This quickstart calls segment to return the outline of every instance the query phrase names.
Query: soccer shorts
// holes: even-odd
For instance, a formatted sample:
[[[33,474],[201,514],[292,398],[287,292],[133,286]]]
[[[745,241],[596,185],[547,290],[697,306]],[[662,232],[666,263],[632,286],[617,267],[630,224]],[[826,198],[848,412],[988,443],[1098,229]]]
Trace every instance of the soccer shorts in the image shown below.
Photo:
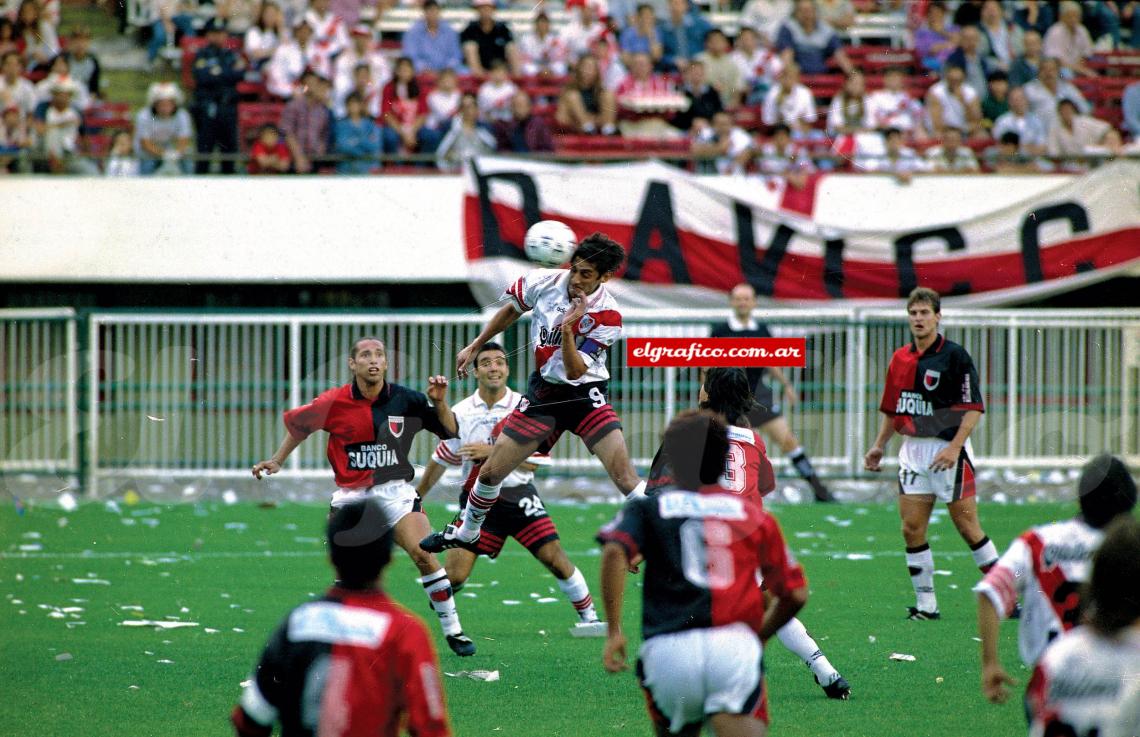
[[[954,467],[941,471],[932,471],[929,467],[935,455],[948,446],[950,442],[937,438],[918,438],[909,436],[904,438],[899,454],[899,493],[907,495],[934,495],[938,500],[947,503],[974,496],[976,492],[975,475],[972,459],[972,448],[968,439],[965,444]]]
[[[483,524],[481,535],[476,544],[476,552],[492,558],[497,557],[508,538],[513,537],[534,555],[546,543],[558,540],[559,536],[553,521],[549,516],[533,484],[528,483],[524,485],[502,488],[498,499],[488,513]],[[468,492],[464,491],[459,499],[461,508],[466,506]]]
[[[532,372],[528,384],[528,391],[504,422],[503,433],[522,445],[539,439],[538,452],[548,453],[563,432],[569,431],[582,438],[588,450],[613,430],[621,428],[620,420],[606,397],[607,382],[593,382],[581,385],[553,384],[542,379],[538,372]]]
[[[410,513],[421,511],[421,499],[410,484],[401,480],[397,480],[365,488],[337,488],[333,493],[331,503],[333,509],[365,496],[381,499],[381,506],[390,525],[393,526]]]
[[[709,716],[720,713],[747,715],[767,723],[768,719],[762,665],[762,648],[756,633],[742,622],[713,628],[693,629],[653,636],[641,645],[637,668],[652,720],[675,734],[690,725],[703,723]]]

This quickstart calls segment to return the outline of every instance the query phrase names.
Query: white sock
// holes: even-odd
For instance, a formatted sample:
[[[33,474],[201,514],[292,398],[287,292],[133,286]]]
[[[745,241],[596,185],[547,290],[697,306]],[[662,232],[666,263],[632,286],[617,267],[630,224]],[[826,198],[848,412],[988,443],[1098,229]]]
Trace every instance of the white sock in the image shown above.
[[[987,536],[971,547],[973,558],[976,564],[983,574],[989,571],[999,558],[998,552],[993,542]]]
[[[906,554],[906,561],[916,595],[918,609],[925,612],[938,612],[937,600],[934,592],[933,575],[934,566],[932,552],[928,543],[916,548],[908,548]]]
[[[487,514],[499,496],[501,484],[487,485],[477,479],[468,497],[461,525],[456,534],[462,540],[466,542],[472,542],[478,538],[484,520]]]
[[[580,571],[576,567],[570,577],[565,580],[558,579],[559,586],[577,612],[582,622],[592,622],[598,619],[588,585]]]
[[[435,572],[424,576],[419,579],[425,590],[432,608],[436,612],[440,622],[441,628],[445,635],[459,635],[462,631],[451,586],[444,568],[441,568]]]
[[[777,637],[784,646],[802,660],[810,668],[820,684],[824,686],[829,685],[840,675],[823,654],[800,620],[793,618],[776,632]]]

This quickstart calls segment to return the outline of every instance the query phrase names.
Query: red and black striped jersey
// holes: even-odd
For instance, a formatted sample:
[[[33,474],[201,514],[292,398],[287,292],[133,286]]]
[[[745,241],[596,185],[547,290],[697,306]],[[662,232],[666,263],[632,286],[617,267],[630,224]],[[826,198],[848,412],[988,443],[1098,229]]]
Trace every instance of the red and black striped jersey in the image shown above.
[[[762,506],[762,497],[774,490],[776,485],[773,467],[767,456],[765,443],[753,429],[736,426],[728,426],[729,449],[725,459],[725,469],[715,485],[704,486],[701,491],[705,493],[728,493],[741,495]],[[650,494],[673,485],[673,472],[662,446],[658,450],[651,464],[646,491]]]
[[[286,429],[296,439],[303,440],[318,429],[328,431],[327,457],[334,470],[337,487],[345,488],[363,488],[395,480],[411,481],[415,470],[407,458],[417,431],[426,430],[442,438],[453,437],[440,422],[426,395],[386,381],[376,400],[367,399],[354,382],[324,392],[310,403],[285,412],[283,416]]]
[[[644,639],[669,632],[714,627],[741,621],[759,632],[765,609],[763,595],[756,575],[761,573],[766,589],[779,598],[807,585],[803,570],[787,548],[779,525],[773,517],[743,496],[670,490],[661,490],[655,495],[629,500],[615,519],[598,533],[599,542],[620,544],[631,559],[640,553],[645,559],[642,626]]]
[[[879,410],[893,417],[894,430],[903,435],[921,437],[936,437],[951,441],[957,432],[965,412],[973,410],[985,412],[977,369],[965,348],[938,335],[934,343],[920,355],[913,341],[895,351],[891,359]]]
[[[271,637],[231,719],[240,737],[269,737],[274,723],[280,723],[282,737],[396,737],[406,731],[417,737],[447,737],[451,736],[435,650],[424,623],[379,590],[359,591],[333,588],[320,600],[308,602],[292,610]]]

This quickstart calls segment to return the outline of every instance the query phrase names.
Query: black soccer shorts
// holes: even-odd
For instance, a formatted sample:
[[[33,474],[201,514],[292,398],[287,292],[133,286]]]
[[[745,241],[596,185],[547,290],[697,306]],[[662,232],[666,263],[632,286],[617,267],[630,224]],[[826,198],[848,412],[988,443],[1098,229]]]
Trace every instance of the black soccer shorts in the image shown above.
[[[513,537],[533,555],[545,544],[559,539],[559,535],[532,483],[519,486],[502,488],[498,499],[489,511],[482,527],[481,535],[476,544],[476,552],[492,558],[497,557],[508,538]],[[466,506],[468,492],[464,491],[459,499],[461,508]]]
[[[621,428],[620,420],[606,397],[607,382],[593,382],[580,385],[552,384],[542,379],[538,372],[533,372],[529,379],[527,393],[504,422],[502,432],[521,444],[541,440],[538,452],[548,453],[563,432],[569,431],[582,438],[588,450],[613,430]]]

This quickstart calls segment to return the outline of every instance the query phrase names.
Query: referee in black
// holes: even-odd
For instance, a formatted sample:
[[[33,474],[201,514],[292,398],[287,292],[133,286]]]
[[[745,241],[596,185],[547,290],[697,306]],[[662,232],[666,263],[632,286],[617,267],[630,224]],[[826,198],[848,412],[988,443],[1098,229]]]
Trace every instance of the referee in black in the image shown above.
[[[791,407],[797,403],[798,397],[793,386],[782,370],[776,367],[746,367],[745,370],[757,404],[748,415],[752,427],[758,429],[788,457],[796,470],[810,485],[817,502],[836,501],[818,475],[795,434],[782,414],[782,399]],[[755,290],[749,283],[735,285],[730,294],[731,314],[726,322],[713,326],[711,336],[717,338],[767,338],[772,337],[766,325],[757,321],[752,315],[757,305]],[[766,373],[783,387],[778,395],[765,380]]]

